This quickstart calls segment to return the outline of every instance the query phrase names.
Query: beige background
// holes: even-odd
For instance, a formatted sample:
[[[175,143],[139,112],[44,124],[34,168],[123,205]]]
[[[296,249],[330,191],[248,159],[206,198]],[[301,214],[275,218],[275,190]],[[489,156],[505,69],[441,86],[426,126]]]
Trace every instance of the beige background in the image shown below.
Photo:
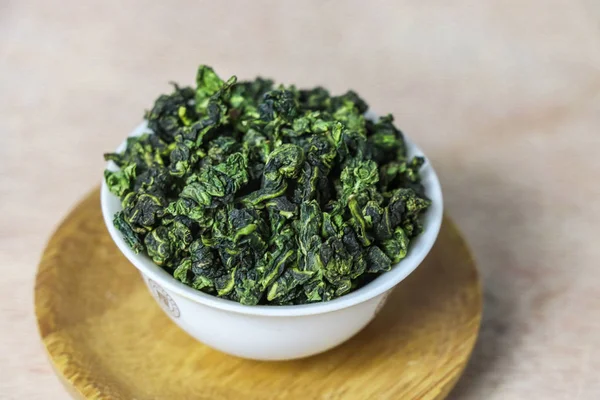
[[[600,183],[600,3],[594,0],[382,1],[246,1],[171,1],[167,2],[97,1],[0,1],[0,267],[0,399],[61,399],[67,396],[52,373],[38,341],[32,306],[33,277],[43,246],[55,226],[80,197],[100,181],[103,163],[101,152],[114,149],[171,80],[191,84],[197,63],[212,64],[223,77],[236,73],[241,79],[261,74],[301,85],[325,84],[336,93],[351,87],[363,95],[377,112],[394,112],[400,128],[424,148],[442,176],[448,210],[470,240],[485,280],[486,310],[481,338],[468,371],[453,394],[453,399],[600,399]]]

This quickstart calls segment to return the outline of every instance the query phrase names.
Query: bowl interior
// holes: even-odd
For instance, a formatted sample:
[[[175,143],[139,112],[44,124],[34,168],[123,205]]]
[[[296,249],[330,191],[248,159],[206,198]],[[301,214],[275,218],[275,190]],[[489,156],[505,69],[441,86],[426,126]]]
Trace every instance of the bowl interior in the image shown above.
[[[389,290],[409,275],[423,260],[434,244],[440,230],[443,214],[443,200],[441,188],[438,178],[428,158],[421,169],[422,183],[428,196],[433,203],[423,217],[424,232],[411,241],[407,256],[393,267],[390,271],[379,276],[370,283],[355,291],[327,302],[302,305],[282,306],[248,306],[229,300],[219,298],[192,288],[179,281],[153,262],[150,258],[143,254],[135,254],[112,223],[113,215],[122,209],[120,199],[111,193],[103,180],[101,190],[102,211],[105,223],[113,240],[129,261],[145,275],[158,282],[166,288],[194,301],[221,309],[245,314],[277,316],[293,316],[319,314],[345,308],[367,300]],[[405,136],[409,156],[424,156],[423,152]],[[142,122],[128,136],[137,136],[148,131],[146,122]],[[119,169],[111,160],[105,168],[113,171]],[[126,147],[126,140],[116,150],[121,153]],[[366,116],[373,118],[373,114]]]

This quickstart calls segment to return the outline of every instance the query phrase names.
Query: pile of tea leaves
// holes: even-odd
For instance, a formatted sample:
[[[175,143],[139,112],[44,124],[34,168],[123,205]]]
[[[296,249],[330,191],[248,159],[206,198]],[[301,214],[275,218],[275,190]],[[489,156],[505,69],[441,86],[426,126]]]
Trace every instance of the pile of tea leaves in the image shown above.
[[[406,256],[411,239],[423,231],[420,218],[430,205],[420,181],[419,170],[425,160],[420,157],[408,158],[402,133],[394,126],[392,116],[388,115],[375,122],[364,117],[368,105],[352,90],[341,96],[331,96],[322,86],[301,91],[293,86],[278,86],[266,79],[238,82],[235,76],[224,82],[209,66],[199,66],[195,88],[173,85],[173,93],[161,95],[146,114],[148,132],[128,139],[126,151],[104,155],[120,168],[115,171],[105,170],[105,179],[110,191],[121,199],[123,209],[114,216],[114,224],[134,251],[145,254],[180,281],[198,290],[247,305],[267,304],[286,305],[328,301],[353,291],[389,270]]]

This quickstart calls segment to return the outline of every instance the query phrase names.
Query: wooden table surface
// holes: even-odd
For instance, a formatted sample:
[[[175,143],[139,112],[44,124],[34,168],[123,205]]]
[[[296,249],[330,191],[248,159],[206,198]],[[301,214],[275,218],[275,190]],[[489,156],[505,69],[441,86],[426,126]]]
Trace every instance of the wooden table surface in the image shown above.
[[[159,93],[168,90],[167,81],[192,82],[197,63],[212,64],[224,77],[236,73],[242,80],[260,74],[303,86],[325,84],[335,93],[353,87],[378,113],[393,112],[401,129],[426,150],[441,175],[447,208],[470,241],[484,277],[486,307],[481,337],[470,366],[451,399],[600,399],[600,245],[600,3],[594,0],[378,1],[369,6],[364,1],[179,1],[163,2],[0,0],[0,240],[0,397],[4,399],[62,399],[68,397],[50,369],[38,339],[32,304],[33,280],[40,254],[50,233],[70,208],[102,179],[102,151],[111,150],[134,127]]]

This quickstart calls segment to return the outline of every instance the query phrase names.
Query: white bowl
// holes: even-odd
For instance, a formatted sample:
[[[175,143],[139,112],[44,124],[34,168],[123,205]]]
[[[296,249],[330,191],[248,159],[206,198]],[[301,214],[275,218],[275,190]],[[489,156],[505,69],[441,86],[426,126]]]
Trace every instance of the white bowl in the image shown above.
[[[101,190],[101,203],[104,220],[114,242],[131,263],[139,270],[148,288],[155,299],[170,318],[192,337],[213,348],[240,357],[261,360],[284,360],[305,357],[325,351],[349,339],[369,323],[384,304],[391,290],[417,268],[429,252],[438,236],[443,214],[443,200],[439,180],[431,164],[426,162],[421,171],[423,185],[432,204],[424,216],[424,232],[412,241],[406,258],[362,288],[329,302],[287,306],[249,306],[203,293],[184,284],[155,264],[145,254],[135,254],[112,223],[114,214],[122,209],[120,199],[111,193],[104,181]],[[409,155],[424,155],[418,147],[405,137]],[[129,136],[137,136],[148,130],[144,121]],[[107,169],[116,170],[117,166],[112,161],[107,164]],[[116,151],[123,151],[126,146],[125,141]]]

